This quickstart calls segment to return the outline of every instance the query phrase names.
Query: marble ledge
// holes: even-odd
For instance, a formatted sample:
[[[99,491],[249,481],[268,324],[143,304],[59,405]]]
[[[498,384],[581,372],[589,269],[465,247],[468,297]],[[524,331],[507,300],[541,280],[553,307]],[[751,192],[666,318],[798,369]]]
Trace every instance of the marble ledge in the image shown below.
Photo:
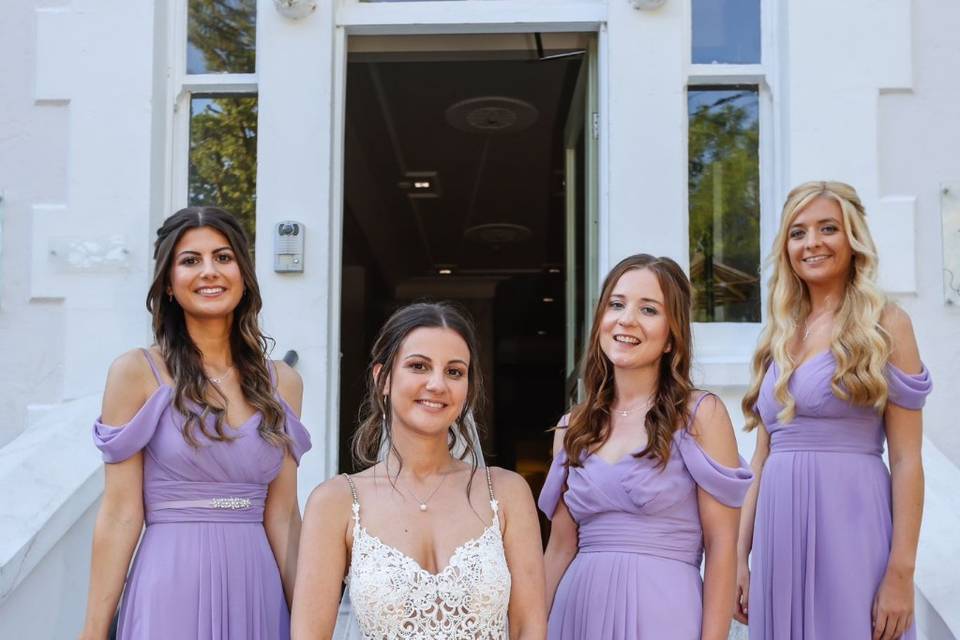
[[[99,410],[100,394],[95,394],[46,408],[34,415],[38,419],[16,438],[0,448],[0,493],[5,497],[0,502],[0,604],[4,601],[99,496],[102,492],[102,463],[100,455],[91,442],[91,425]]]

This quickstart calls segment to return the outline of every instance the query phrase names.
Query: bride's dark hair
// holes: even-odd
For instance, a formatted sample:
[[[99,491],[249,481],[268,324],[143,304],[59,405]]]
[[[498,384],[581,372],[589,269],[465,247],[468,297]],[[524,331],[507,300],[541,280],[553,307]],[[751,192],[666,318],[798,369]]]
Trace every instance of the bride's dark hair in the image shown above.
[[[452,454],[457,443],[462,442],[464,446],[463,452],[456,452],[455,457],[471,463],[473,473],[479,466],[481,452],[477,450],[478,443],[474,442],[471,431],[480,429],[475,418],[481,414],[484,396],[477,338],[473,324],[463,312],[448,302],[421,302],[402,307],[393,313],[383,326],[371,351],[371,361],[367,373],[367,389],[359,414],[359,425],[353,437],[353,456],[356,467],[369,467],[379,462],[381,450],[381,431],[386,439],[386,445],[402,464],[402,460],[393,445],[391,415],[385,387],[388,375],[374,376],[374,368],[379,364],[384,372],[392,371],[401,347],[408,335],[418,328],[447,328],[457,333],[467,345],[470,357],[467,374],[468,390],[464,405],[456,422],[449,427],[448,446]]]

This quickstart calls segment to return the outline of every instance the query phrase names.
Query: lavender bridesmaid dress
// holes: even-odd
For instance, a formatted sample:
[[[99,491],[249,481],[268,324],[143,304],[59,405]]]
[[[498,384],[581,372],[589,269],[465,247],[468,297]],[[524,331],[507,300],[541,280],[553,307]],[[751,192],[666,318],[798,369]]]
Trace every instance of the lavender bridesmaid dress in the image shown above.
[[[563,450],[554,459],[538,501],[540,509],[551,519],[561,497],[579,528],[579,549],[559,584],[549,618],[548,635],[549,640],[700,640],[702,609],[702,586],[700,568],[703,552],[702,532],[697,499],[699,486],[725,505],[739,508],[753,477],[742,457],[738,469],[722,466],[708,456],[686,429],[679,429],[674,436],[671,457],[662,471],[651,458],[638,459],[629,454],[611,465],[592,453],[584,457],[582,466],[566,468]],[[693,414],[699,406],[705,394],[698,399]]]
[[[276,562],[262,524],[267,485],[279,474],[284,451],[265,442],[258,434],[259,412],[230,433],[236,439],[231,442],[211,441],[195,430],[200,447],[194,450],[181,436],[182,416],[172,405],[173,388],[161,381],[150,355],[144,352],[160,384],[137,414],[120,429],[95,421],[92,436],[106,463],[122,462],[143,449],[143,489],[146,527],[125,585],[119,616],[118,639],[225,640],[229,639],[272,640],[289,638],[289,615]],[[297,461],[311,447],[307,430],[277,393],[286,414],[285,430],[292,442],[292,453]]]
[[[883,461],[884,433],[883,417],[870,407],[855,406],[834,396],[830,386],[836,360],[828,350],[799,365],[787,385],[796,403],[796,416],[789,424],[779,424],[776,415],[783,407],[776,401],[773,388],[779,372],[775,363],[767,369],[756,407],[770,436],[770,453],[762,472],[754,532],[749,605],[750,640],[868,640],[871,636],[871,610],[874,597],[886,569],[892,534],[890,475]],[[920,410],[933,385],[927,370],[912,376],[888,364],[889,401],[908,409]],[[906,640],[917,638],[913,626],[902,637]]]

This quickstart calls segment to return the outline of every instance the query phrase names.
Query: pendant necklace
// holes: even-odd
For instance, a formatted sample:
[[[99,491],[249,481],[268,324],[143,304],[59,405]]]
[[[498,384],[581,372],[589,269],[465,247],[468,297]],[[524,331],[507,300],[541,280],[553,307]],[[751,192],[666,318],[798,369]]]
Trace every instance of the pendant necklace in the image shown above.
[[[444,473],[442,476],[440,481],[434,490],[425,500],[421,500],[413,491],[410,487],[407,488],[408,491],[418,504],[418,507],[421,512],[426,512],[428,507],[428,503],[437,493],[444,482],[448,474]]]
[[[642,409],[649,409],[652,404],[652,399],[648,399],[648,400],[633,408],[625,410],[617,409],[613,409],[614,413],[615,413],[622,417],[626,417],[633,413],[638,411]]]
[[[215,384],[219,385],[224,380],[228,378],[233,369],[230,365],[225,372],[218,377],[208,376],[208,379]]]

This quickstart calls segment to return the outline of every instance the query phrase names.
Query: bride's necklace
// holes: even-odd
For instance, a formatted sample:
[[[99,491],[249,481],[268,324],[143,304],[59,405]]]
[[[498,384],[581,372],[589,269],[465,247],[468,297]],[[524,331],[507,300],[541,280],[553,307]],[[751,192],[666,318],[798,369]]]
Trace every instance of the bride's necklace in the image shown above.
[[[623,410],[619,409],[613,409],[614,413],[622,417],[627,417],[631,414],[641,410],[647,410],[651,407],[653,402],[652,398],[645,401],[637,406],[630,409]]]
[[[413,498],[417,501],[419,510],[422,512],[426,512],[428,508],[428,503],[437,493],[443,484],[448,474],[449,473],[443,473],[439,482],[436,487],[426,499],[427,500],[421,500],[409,486],[407,490]]]

